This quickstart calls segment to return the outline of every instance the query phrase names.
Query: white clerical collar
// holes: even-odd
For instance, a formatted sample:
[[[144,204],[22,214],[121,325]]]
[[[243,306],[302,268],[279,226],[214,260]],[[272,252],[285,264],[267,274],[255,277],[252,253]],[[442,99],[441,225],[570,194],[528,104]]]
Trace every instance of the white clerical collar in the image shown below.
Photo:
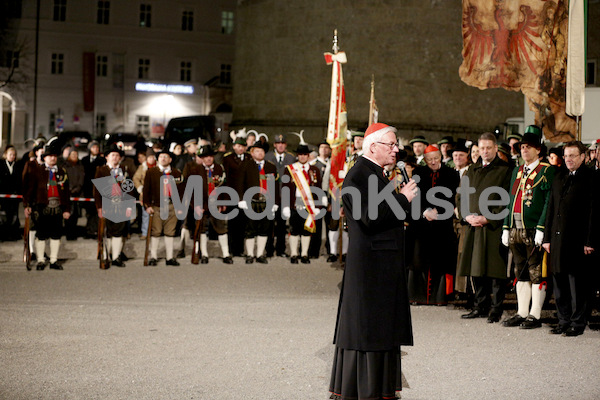
[[[381,167],[384,167],[382,166],[378,163],[378,162],[371,158],[363,154],[362,157]]]

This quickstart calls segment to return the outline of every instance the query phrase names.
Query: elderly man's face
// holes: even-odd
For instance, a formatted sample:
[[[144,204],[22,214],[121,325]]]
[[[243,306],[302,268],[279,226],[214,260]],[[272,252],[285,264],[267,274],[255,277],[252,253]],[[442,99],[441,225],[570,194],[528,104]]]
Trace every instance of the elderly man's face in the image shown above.
[[[211,167],[214,163],[214,156],[210,155],[211,156],[207,156],[201,157],[202,164],[206,167]]]
[[[479,140],[478,144],[479,152],[480,156],[484,162],[488,163],[494,160],[496,156],[498,149],[498,145],[491,140]]]
[[[169,154],[165,153],[161,153],[158,158],[158,162],[162,167],[166,167],[170,165],[171,161],[171,157]]]
[[[396,164],[396,155],[399,150],[397,144],[395,135],[391,132],[387,132],[380,140],[375,142],[371,146],[375,160],[381,165],[383,166]]]
[[[427,165],[432,171],[436,171],[440,169],[441,167],[441,154],[438,150],[433,152],[428,152],[428,153],[424,155],[425,161]]]
[[[540,151],[541,150],[527,144],[523,144],[520,146],[521,150],[521,155],[526,164],[530,164],[539,158]]]
[[[578,147],[565,147],[564,152],[564,156],[565,164],[570,171],[576,171],[583,163],[585,158],[585,154],[580,154]]]
[[[281,142],[276,142],[274,145],[275,148],[278,153],[281,154],[285,152],[287,148],[287,143]]]
[[[453,161],[457,169],[461,169],[468,165],[468,155],[466,152],[462,151],[457,151],[455,150],[452,154]]]

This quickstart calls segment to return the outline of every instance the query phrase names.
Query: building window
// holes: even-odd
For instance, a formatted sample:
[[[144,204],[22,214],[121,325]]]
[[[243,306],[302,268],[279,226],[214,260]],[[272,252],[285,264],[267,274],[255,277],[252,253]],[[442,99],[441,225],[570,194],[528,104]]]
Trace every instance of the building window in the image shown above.
[[[19,51],[15,51],[7,50],[4,54],[4,58],[0,58],[0,67],[12,69],[17,69],[19,66]]]
[[[151,27],[151,5],[147,4],[141,4],[140,7],[140,23],[139,23],[141,27],[147,27],[147,28]]]
[[[224,34],[231,34],[233,33],[234,25],[234,12],[232,11],[223,11],[222,14],[221,22],[222,27],[221,28],[221,32]]]
[[[64,66],[64,54],[58,53],[52,53],[51,68],[51,74],[56,75],[61,75],[63,74]]]
[[[150,60],[148,59],[139,59],[138,62],[138,78],[141,79],[148,79],[149,77]]]
[[[226,85],[230,85],[231,83],[231,72],[232,66],[229,64],[221,64],[220,81],[221,84]]]
[[[48,134],[53,137],[56,131],[56,113],[52,112],[49,115],[49,121],[48,130]]]
[[[180,81],[185,82],[190,82],[191,80],[192,62],[182,61],[180,64]]]
[[[97,4],[97,24],[99,24],[108,25],[109,23],[110,1],[98,1]]]
[[[595,59],[591,60],[587,60],[586,82],[587,87],[588,86],[596,86],[597,61]]]
[[[66,19],[66,0],[54,0],[53,11],[53,20],[56,21],[60,21],[64,22]]]
[[[182,18],[182,30],[185,31],[193,31],[193,11],[183,11]]]
[[[137,115],[136,118],[136,131],[139,132],[146,137],[150,135],[150,117],[146,115]]]
[[[100,55],[96,57],[96,75],[99,77],[107,77],[108,65],[108,56],[104,56]]]
[[[96,117],[96,125],[95,123],[96,131],[96,135],[104,136],[105,135],[107,131],[106,126],[106,115],[104,114],[97,114]]]

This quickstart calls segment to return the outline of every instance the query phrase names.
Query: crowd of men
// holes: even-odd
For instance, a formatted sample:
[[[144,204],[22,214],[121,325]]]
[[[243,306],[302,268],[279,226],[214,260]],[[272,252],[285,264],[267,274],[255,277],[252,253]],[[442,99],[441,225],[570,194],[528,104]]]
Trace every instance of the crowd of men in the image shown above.
[[[192,263],[209,263],[208,239],[218,239],[222,261],[230,265],[235,257],[242,257],[246,264],[267,263],[271,257],[285,257],[293,264],[325,256],[328,262],[342,260],[347,251],[348,234],[342,213],[333,216],[329,188],[331,147],[325,140],[316,147],[302,141],[291,153],[284,134],[274,135],[271,149],[268,141],[251,135],[236,136],[229,153],[226,146],[193,139],[165,149],[159,142],[130,159],[118,144],[102,150],[95,140],[88,145],[88,154],[81,158],[73,146],[39,142],[19,160],[14,146],[6,146],[0,166],[0,205],[3,215],[2,241],[22,239],[18,203],[23,202],[25,217],[30,220],[28,235],[32,261],[27,267],[62,269],[58,256],[63,233],[69,241],[81,236],[97,238],[99,225],[106,235],[104,253],[108,265],[124,267],[128,257],[123,251],[124,242],[137,232],[148,244],[147,266],[158,266],[158,240],[163,236],[166,266],[178,266],[186,254],[186,246],[192,245]],[[397,152],[397,163],[385,167],[389,179],[402,185],[405,176],[418,179],[420,216],[406,222],[407,276],[411,303],[442,305],[461,297],[468,300],[473,309],[462,318],[486,318],[489,323],[501,321],[507,281],[513,281],[518,303],[517,313],[501,322],[505,327],[540,328],[541,310],[552,288],[560,324],[550,332],[574,337],[582,333],[589,319],[593,297],[600,280],[597,273],[600,232],[600,182],[595,142],[589,148],[576,141],[546,149],[539,127],[529,126],[524,135],[511,135],[501,144],[495,135],[487,132],[472,142],[448,136],[433,144],[421,135],[411,139]],[[202,183],[202,200],[191,198],[185,220],[177,216],[183,212],[178,206],[188,184],[198,176]],[[363,132],[353,132],[347,155],[347,170],[362,156]],[[443,217],[446,210],[425,193],[433,189],[446,188],[450,191],[436,194],[454,207],[450,217]],[[76,224],[85,211],[85,229]],[[208,207],[214,200],[222,201],[217,208]],[[485,210],[480,200],[484,196],[489,202]],[[492,188],[502,188],[508,196],[504,196]]]

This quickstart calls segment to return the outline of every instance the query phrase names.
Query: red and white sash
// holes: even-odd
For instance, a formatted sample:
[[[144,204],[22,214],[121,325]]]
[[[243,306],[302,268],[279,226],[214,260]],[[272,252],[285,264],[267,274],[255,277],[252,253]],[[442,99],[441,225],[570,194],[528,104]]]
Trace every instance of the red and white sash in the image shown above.
[[[288,169],[300,194],[305,207],[309,215],[306,220],[304,226],[305,229],[312,233],[316,231],[315,217],[317,213],[312,196],[309,183],[305,175],[303,166],[299,163],[295,163],[287,166]]]

